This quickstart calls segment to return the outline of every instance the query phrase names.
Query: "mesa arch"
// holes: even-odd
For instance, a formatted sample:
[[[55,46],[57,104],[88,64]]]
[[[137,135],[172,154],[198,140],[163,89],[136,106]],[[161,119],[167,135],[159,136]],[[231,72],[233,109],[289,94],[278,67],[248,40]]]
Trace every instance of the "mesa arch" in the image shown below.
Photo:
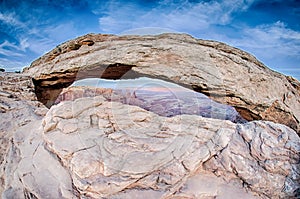
[[[122,36],[95,34],[88,34],[62,44],[32,63],[32,65],[23,71],[33,77],[38,98],[50,107],[55,97],[60,93],[60,89],[69,85],[76,79],[87,77],[98,77],[110,79],[133,78],[143,76],[165,80],[176,83],[202,93],[219,102],[231,105],[236,108],[243,117],[249,120],[262,119],[284,124],[300,132],[300,83],[291,77],[285,76],[269,69],[250,54],[222,43],[213,41],[200,40],[184,34],[165,34],[153,36]]]

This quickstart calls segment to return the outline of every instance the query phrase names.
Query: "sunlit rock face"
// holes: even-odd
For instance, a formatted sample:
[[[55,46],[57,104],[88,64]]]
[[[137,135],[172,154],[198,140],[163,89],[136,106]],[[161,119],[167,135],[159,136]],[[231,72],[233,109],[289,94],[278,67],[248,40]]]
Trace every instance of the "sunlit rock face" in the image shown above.
[[[11,136],[13,135],[13,131],[25,125],[30,122],[42,117],[46,113],[46,109],[37,99],[34,92],[34,86],[31,80],[31,77],[22,74],[12,73],[4,73],[0,73],[0,165],[3,160],[9,144]]]
[[[78,98],[72,101],[63,101],[57,105],[52,106],[42,121],[36,120],[18,129],[13,135],[2,172],[3,186],[2,198],[84,198],[88,199],[109,198],[121,199],[132,198],[162,199],[179,198],[198,198],[202,199],[213,198],[243,198],[247,199],[260,198],[264,199],[275,198],[295,198],[299,191],[298,179],[300,139],[294,131],[286,126],[264,121],[260,121],[237,124],[227,120],[212,119],[194,115],[177,115],[173,117],[163,117],[139,107],[108,100],[102,96]]]
[[[181,85],[188,86],[194,90],[205,94],[215,101],[233,106],[246,120],[266,120],[287,125],[300,134],[300,83],[291,77],[287,77],[269,69],[253,56],[248,53],[220,42],[197,39],[185,34],[167,33],[169,34],[139,36],[135,35],[125,35],[121,36],[100,34],[88,34],[66,42],[58,46],[32,63],[30,67],[23,71],[33,77],[38,98],[50,108],[64,86],[68,87],[74,80],[91,77],[114,79],[134,78],[144,76],[171,81]]]
[[[142,78],[127,80],[112,81],[94,78],[90,78],[76,81],[68,88],[64,89],[56,101],[57,105],[60,101],[72,100],[83,97],[91,97],[99,95],[103,95],[106,99],[126,104],[138,106],[144,109],[155,113],[161,116],[170,117],[183,114],[194,115],[199,115],[203,117],[227,120],[234,122],[246,122],[233,107],[215,102],[203,94],[195,92],[194,91],[175,84],[160,80],[142,77]]]

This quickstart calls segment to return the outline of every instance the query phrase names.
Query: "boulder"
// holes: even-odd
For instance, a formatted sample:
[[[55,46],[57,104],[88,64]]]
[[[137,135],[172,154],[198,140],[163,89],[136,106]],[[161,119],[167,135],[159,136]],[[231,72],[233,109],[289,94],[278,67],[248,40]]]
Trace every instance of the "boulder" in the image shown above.
[[[49,107],[53,104],[63,87],[68,87],[74,80],[89,77],[98,77],[110,79],[118,79],[145,76],[167,80],[184,86],[205,94],[216,101],[233,106],[246,120],[267,120],[286,125],[300,133],[300,83],[294,78],[285,76],[269,69],[250,54],[222,43],[197,39],[185,34],[164,34],[153,36],[122,36],[95,34],[88,34],[62,44],[32,63],[24,72],[33,77],[39,100]]]
[[[6,157],[4,167],[4,190],[1,198],[145,198],[252,198],[293,198],[299,196],[299,161],[300,139],[292,129],[283,125],[264,121],[258,121],[241,124],[237,124],[227,120],[212,119],[194,115],[179,115],[172,117],[160,116],[136,106],[110,101],[100,96],[79,98],[72,101],[64,101],[51,107],[44,119],[33,121],[21,127],[15,132]]]

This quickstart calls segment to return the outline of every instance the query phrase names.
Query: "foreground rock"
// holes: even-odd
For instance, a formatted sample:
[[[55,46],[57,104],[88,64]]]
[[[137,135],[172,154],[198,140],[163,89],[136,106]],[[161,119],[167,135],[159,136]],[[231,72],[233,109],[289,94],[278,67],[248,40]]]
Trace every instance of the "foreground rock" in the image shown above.
[[[30,77],[25,75],[13,73],[0,73],[0,116],[1,120],[0,131],[0,164],[1,164],[6,153],[9,141],[14,131],[30,122],[41,118],[46,112],[46,107],[41,103],[37,99],[34,90],[34,86]]]
[[[69,86],[74,80],[89,77],[99,77],[111,79],[118,79],[142,76],[146,76],[168,80],[185,86],[206,94],[217,101],[234,106],[246,120],[267,120],[285,124],[300,133],[300,83],[294,79],[270,70],[252,56],[247,53],[219,42],[200,40],[181,34],[164,34],[156,36],[122,36],[89,34],[67,42],[61,45],[32,63],[24,72],[34,77],[38,98],[49,107],[53,104],[63,87]]]
[[[30,77],[25,75],[13,73],[0,73],[0,116],[1,120],[0,131],[0,193],[2,193],[4,186],[4,182],[8,183],[3,173],[11,170],[4,159],[9,152],[9,145],[12,140],[11,139],[15,132],[17,130],[31,122],[38,120],[41,120],[47,111],[47,108],[41,103],[37,99],[34,92],[34,86]],[[13,162],[17,161],[11,156]],[[25,134],[27,132],[22,132]]]
[[[294,198],[299,190],[299,161],[300,139],[293,130],[283,125],[260,121],[243,124],[237,124],[224,120],[213,119],[192,115],[179,115],[172,117],[162,117],[138,107],[115,102],[110,102],[101,96],[91,98],[80,98],[73,101],[65,101],[52,107],[43,120],[36,120],[18,129],[13,137],[4,167],[4,187],[3,198],[146,198],[217,198],[273,198]]]

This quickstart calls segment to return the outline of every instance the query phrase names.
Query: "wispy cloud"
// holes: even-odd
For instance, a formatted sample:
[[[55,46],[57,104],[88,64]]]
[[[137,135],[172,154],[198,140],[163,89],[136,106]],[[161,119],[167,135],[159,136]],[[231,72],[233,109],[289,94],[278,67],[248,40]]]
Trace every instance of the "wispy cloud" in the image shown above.
[[[25,55],[19,52],[22,48],[23,47],[18,46],[7,41],[4,41],[4,42],[0,44],[0,55],[9,56],[16,56],[20,57]]]
[[[232,45],[246,49],[259,56],[266,59],[272,59],[278,57],[278,56],[284,58],[288,57],[294,59],[298,59],[300,62],[300,32],[292,29],[288,28],[286,24],[282,22],[278,21],[271,24],[265,24],[257,26],[253,28],[249,27],[244,28],[240,33],[240,38],[228,38],[227,42]]]
[[[0,12],[0,21],[4,22],[4,23],[12,26],[19,27],[23,28],[26,27],[24,23],[23,23],[16,18],[18,18],[16,14],[12,12],[8,13],[4,13]]]
[[[28,66],[30,63],[29,62],[19,61],[12,59],[4,58],[0,58],[0,67],[3,68],[7,69],[7,71],[16,71],[21,70],[21,67],[19,66]]]
[[[239,37],[237,38],[232,37],[232,38],[227,37],[222,39],[231,45],[238,47],[247,51],[253,54],[260,60],[265,64],[273,69],[286,74],[291,75],[300,80],[300,31],[297,31],[290,28],[284,23],[280,21],[270,24],[265,24],[259,25],[255,27],[245,27],[239,31]]]
[[[10,11],[0,12],[0,33],[3,32],[10,36],[1,41],[0,37],[0,58],[1,56],[0,64],[9,70],[16,70],[13,68],[17,67],[21,68],[40,56],[45,53],[49,51],[57,45],[67,40],[80,35],[79,30],[74,27],[73,22],[64,22],[50,23],[47,18],[37,16],[36,13],[43,11],[38,9],[33,12],[26,14],[25,19],[20,11],[19,15],[14,11]],[[19,11],[25,9],[27,5],[19,7]]]
[[[168,0],[164,0],[159,2],[156,6],[149,10],[134,4],[130,4],[130,5],[114,1],[108,6],[105,16],[99,18],[99,24],[101,29],[106,32],[118,33],[123,31],[127,28],[153,27],[157,27],[174,29],[181,32],[184,31],[188,32],[193,31],[200,31],[207,28],[211,25],[225,25],[230,23],[232,19],[232,14],[236,12],[242,12],[247,10],[255,0],[250,0],[242,1],[238,0],[206,1],[194,3],[184,0],[179,1]]]
[[[250,47],[264,48],[265,46],[275,47],[282,44],[282,43],[289,44],[292,42],[300,43],[300,32],[288,28],[286,24],[280,21],[270,24],[265,24],[257,26],[253,28],[247,28],[243,29],[243,34],[249,38],[253,38],[250,43],[249,40],[243,44]],[[258,45],[255,43],[259,43],[264,45]],[[282,41],[280,42],[277,41]]]

